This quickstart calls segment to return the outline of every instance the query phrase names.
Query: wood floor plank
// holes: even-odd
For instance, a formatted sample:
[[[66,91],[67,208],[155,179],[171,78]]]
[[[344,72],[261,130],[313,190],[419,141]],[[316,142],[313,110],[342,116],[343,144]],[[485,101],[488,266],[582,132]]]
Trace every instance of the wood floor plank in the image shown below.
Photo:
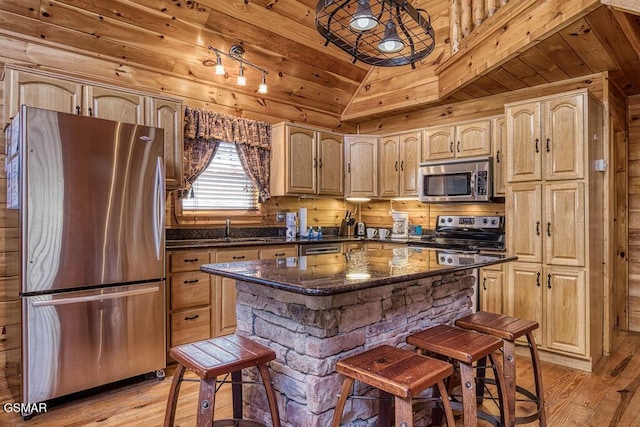
[[[591,374],[542,361],[542,369],[548,425],[562,427],[573,425],[601,427],[611,425],[615,419],[615,426],[626,426],[637,425],[637,418],[640,411],[640,361],[640,333],[622,333],[614,335],[613,341],[618,345],[613,353],[599,362]],[[143,427],[161,426],[174,368],[169,368],[164,382],[153,379],[145,380],[69,401],[49,408],[48,413],[37,415],[25,423],[18,414],[0,411],[0,426],[49,427],[73,426],[114,427],[126,426]],[[195,426],[196,405],[198,394],[198,383],[186,381],[182,386],[176,416],[176,426]],[[216,398],[216,419],[229,418],[232,412],[230,385],[224,385]],[[533,390],[533,380],[529,360],[519,355],[517,359],[517,383]],[[0,402],[14,402],[9,393],[10,388],[6,386],[0,387]],[[628,395],[627,401],[622,404],[622,395],[617,391],[626,389],[637,391]],[[518,410],[529,411],[531,406],[519,403]],[[187,373],[186,378],[195,379],[193,374]],[[535,422],[524,426],[538,426]],[[488,424],[479,423],[480,427]],[[616,408],[620,408],[618,416]]]

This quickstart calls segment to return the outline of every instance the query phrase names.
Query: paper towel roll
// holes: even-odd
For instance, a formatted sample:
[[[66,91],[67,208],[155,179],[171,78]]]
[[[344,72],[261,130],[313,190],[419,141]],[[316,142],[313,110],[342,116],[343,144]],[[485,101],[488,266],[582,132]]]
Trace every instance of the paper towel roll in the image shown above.
[[[298,216],[299,226],[299,231],[300,237],[307,237],[308,235],[307,224],[307,208],[299,208]]]

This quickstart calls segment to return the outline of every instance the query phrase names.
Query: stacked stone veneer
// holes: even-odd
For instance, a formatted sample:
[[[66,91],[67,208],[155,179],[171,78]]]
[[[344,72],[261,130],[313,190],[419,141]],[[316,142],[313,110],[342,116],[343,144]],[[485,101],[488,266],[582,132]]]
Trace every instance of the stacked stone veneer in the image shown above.
[[[270,366],[283,426],[302,427],[325,427],[330,425],[342,381],[342,376],[335,371],[335,363],[339,360],[384,343],[404,348],[406,337],[410,334],[437,324],[452,324],[454,320],[470,313],[472,288],[475,279],[469,270],[456,273],[329,296],[309,296],[278,290],[262,285],[237,281],[237,332],[273,349],[278,357]],[[377,425],[378,401],[349,398],[344,413],[343,424],[354,426]],[[244,389],[244,413],[248,418],[271,425],[267,402],[261,385],[246,385]],[[368,389],[356,382],[357,392],[366,394]],[[244,375],[255,378],[255,372],[248,371]]]

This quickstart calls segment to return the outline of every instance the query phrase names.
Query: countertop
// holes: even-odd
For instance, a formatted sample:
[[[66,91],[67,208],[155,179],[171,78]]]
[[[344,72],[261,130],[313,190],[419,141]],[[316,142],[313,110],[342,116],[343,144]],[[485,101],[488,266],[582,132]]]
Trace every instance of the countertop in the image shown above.
[[[357,251],[346,254],[330,254],[227,263],[209,264],[201,266],[201,271],[242,281],[260,284],[277,289],[313,296],[331,295],[409,281],[516,260],[516,257],[500,254],[469,256],[469,264],[457,266],[436,264],[436,250],[407,247],[373,251]]]
[[[333,236],[326,236],[321,239],[311,239],[276,237],[255,237],[223,239],[205,239],[183,240],[166,240],[166,249],[178,249],[218,247],[220,248],[250,246],[260,246],[290,244],[296,244],[301,245],[331,243],[358,242],[405,243],[421,240],[418,238],[394,239],[368,239],[361,237]]]

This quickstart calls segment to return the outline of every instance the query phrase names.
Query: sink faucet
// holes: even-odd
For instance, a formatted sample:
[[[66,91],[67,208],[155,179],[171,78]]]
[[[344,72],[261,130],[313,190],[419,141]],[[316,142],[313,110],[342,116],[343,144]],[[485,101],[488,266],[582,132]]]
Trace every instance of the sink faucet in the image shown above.
[[[225,232],[225,239],[229,239],[230,238],[231,230],[231,219],[229,218],[226,219]]]

